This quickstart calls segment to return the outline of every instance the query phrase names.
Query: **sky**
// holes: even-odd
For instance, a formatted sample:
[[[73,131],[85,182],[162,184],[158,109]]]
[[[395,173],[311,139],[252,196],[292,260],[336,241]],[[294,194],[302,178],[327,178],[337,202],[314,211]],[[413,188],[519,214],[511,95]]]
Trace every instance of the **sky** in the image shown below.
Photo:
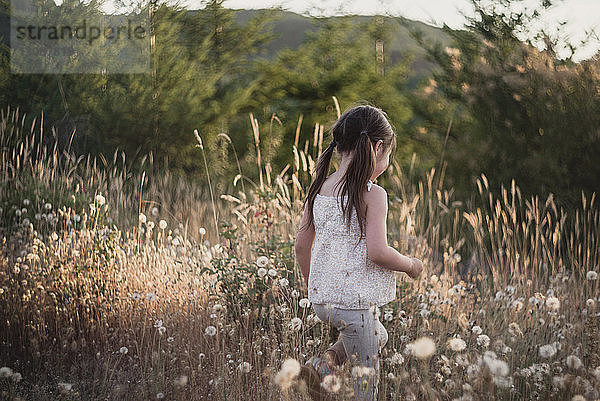
[[[285,10],[307,15],[328,16],[346,14],[371,15],[378,14],[400,16],[438,26],[445,24],[456,29],[464,27],[465,19],[460,12],[473,17],[474,13],[471,0],[426,0],[425,2],[413,0],[252,0],[224,0],[223,6],[234,9],[259,9],[280,6]],[[544,13],[537,24],[531,27],[532,33],[524,33],[520,35],[523,40],[544,28],[552,37],[556,36],[556,28],[559,22],[567,22],[561,29],[560,39],[567,40],[578,49],[573,58],[575,62],[592,57],[600,48],[600,0],[555,0],[555,5]],[[531,10],[541,0],[513,0],[513,4],[519,4],[514,10]],[[184,5],[191,9],[199,9],[204,7],[202,0],[179,0],[179,4]],[[585,47],[579,43],[586,37],[586,30],[596,30],[596,36],[591,38]],[[570,53],[565,46],[557,48],[558,57],[566,57]],[[539,49],[545,48],[542,42],[533,42]],[[488,0],[483,0],[481,4],[487,4]]]

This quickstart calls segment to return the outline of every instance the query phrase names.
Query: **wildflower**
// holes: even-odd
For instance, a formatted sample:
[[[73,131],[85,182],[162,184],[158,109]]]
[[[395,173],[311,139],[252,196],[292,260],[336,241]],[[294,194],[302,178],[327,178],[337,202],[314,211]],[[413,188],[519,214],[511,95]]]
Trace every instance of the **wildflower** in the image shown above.
[[[268,270],[268,275],[272,277],[278,276],[277,275],[277,271],[274,269],[272,268]]]
[[[171,343],[172,342],[174,341],[174,337],[170,336],[167,338],[167,342]]]
[[[436,349],[434,341],[429,337],[420,337],[409,345],[413,355],[420,359],[426,359],[432,356]]]
[[[309,307],[311,303],[310,302],[307,298],[302,298],[299,302],[299,306],[303,308],[307,308]]]
[[[267,274],[267,270],[266,269],[261,267],[257,271],[258,276],[262,278],[263,277]]]
[[[588,271],[586,275],[586,279],[592,281],[597,280],[598,276],[597,272],[593,271]]]
[[[558,310],[560,306],[560,301],[558,298],[551,296],[546,299],[546,306],[550,309],[554,310]]]
[[[401,365],[403,362],[404,364],[404,358],[401,353],[396,352],[390,359],[391,363]]]
[[[216,327],[211,325],[211,326],[206,327],[205,332],[206,335],[210,336],[214,336],[216,333],[217,332]]]
[[[242,373],[249,373],[252,367],[252,365],[248,362],[243,362],[238,366],[238,370]]]
[[[586,301],[586,306],[591,309],[595,307],[595,300],[591,298]]]
[[[157,298],[157,296],[152,292],[148,292],[146,295],[146,300],[151,302],[156,300]]]
[[[484,334],[482,334],[477,337],[477,341],[478,345],[482,346],[487,348],[488,347],[490,343],[490,337]]]
[[[566,365],[571,369],[576,370],[580,369],[583,365],[581,361],[577,356],[573,355],[569,355],[566,359]]]
[[[158,331],[160,335],[163,335],[166,331],[166,327],[164,326],[162,326],[158,328]]]
[[[101,194],[97,194],[95,199],[99,206],[103,206],[105,203],[105,198]]]
[[[4,367],[0,368],[0,378],[7,378],[12,376],[13,372],[11,368],[7,367]]]
[[[173,380],[176,387],[183,387],[187,385],[188,380],[188,376],[187,375],[183,375]]]
[[[284,287],[288,286],[289,282],[286,278],[281,278],[279,281],[279,285],[282,287]]]
[[[476,335],[480,335],[482,332],[482,330],[480,326],[476,325],[474,326],[473,326],[471,330],[472,330],[472,332]]]
[[[128,348],[124,346],[120,348],[119,352],[122,354],[127,354],[128,352]]]
[[[291,385],[293,380],[297,377],[300,372],[300,363],[295,359],[289,358],[284,361],[282,365],[281,370],[275,375],[274,380],[277,385],[279,385],[282,390],[288,389]]]
[[[557,351],[556,347],[552,344],[548,344],[539,347],[539,353],[542,358],[549,358],[553,357],[556,353]]]
[[[289,326],[291,329],[296,331],[300,330],[300,329],[302,325],[302,321],[300,318],[296,317],[292,319]]]
[[[259,267],[266,267],[269,263],[269,258],[263,255],[257,258],[256,263]]]
[[[52,205],[50,203],[46,203],[44,206],[46,210],[48,210],[52,209]]]
[[[341,383],[339,377],[334,374],[328,374],[330,375],[326,375],[321,383],[321,386],[327,391],[331,393],[337,393],[341,387]]]
[[[155,321],[154,326],[156,328],[162,327],[163,323],[162,319],[159,319]]]
[[[466,347],[466,345],[465,341],[460,338],[453,338],[448,341],[448,345],[452,351],[459,352],[463,351]]]

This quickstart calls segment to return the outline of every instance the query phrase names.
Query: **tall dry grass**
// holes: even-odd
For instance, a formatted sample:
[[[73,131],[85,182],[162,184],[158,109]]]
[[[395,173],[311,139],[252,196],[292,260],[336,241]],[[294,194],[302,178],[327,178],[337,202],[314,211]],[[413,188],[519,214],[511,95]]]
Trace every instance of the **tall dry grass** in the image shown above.
[[[302,201],[314,163],[322,149],[323,127],[316,125],[312,139],[299,146],[300,118],[290,163],[276,176],[260,157],[260,123],[250,115],[259,179],[256,184],[240,170],[230,194],[214,194],[207,163],[207,184],[194,184],[171,176],[167,170],[156,175],[151,155],[133,173],[123,153],[115,152],[111,160],[78,156],[57,150],[55,132],[41,132],[36,121],[28,128],[20,111],[7,108],[0,115],[1,192],[0,307],[0,388],[5,399],[198,399],[246,400],[309,399],[297,378],[293,360],[303,363],[311,354],[322,353],[338,334],[320,322],[303,299],[307,293],[293,254],[293,244],[301,213]],[[552,199],[523,199],[515,182],[498,195],[491,194],[484,174],[477,181],[477,199],[457,200],[433,169],[415,185],[394,161],[389,171],[389,242],[401,252],[422,258],[427,270],[417,282],[398,275],[398,299],[377,312],[388,330],[390,340],[382,352],[380,399],[492,399],[505,400],[600,398],[598,286],[598,209],[595,196],[582,194],[582,207],[573,217],[556,208]],[[338,374],[340,387],[333,386],[337,399],[350,399],[352,372],[347,363]],[[434,339],[434,354],[420,348],[418,337]]]

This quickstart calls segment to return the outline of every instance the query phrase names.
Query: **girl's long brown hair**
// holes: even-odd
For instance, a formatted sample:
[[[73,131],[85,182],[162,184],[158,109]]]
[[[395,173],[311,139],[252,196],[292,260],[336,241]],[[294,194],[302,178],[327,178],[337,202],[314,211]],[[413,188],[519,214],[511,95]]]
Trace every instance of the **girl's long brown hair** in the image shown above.
[[[383,110],[367,104],[362,104],[347,109],[332,126],[328,131],[332,134],[333,140],[318,159],[311,184],[304,202],[305,207],[309,204],[309,215],[308,222],[300,229],[302,230],[310,226],[314,221],[313,207],[314,201],[328,175],[332,155],[336,146],[339,152],[345,152],[354,151],[354,156],[346,171],[340,193],[342,202],[341,206],[346,226],[350,227],[353,207],[357,212],[357,216],[360,229],[360,237],[357,244],[363,236],[366,217],[366,209],[364,205],[363,195],[376,164],[376,157],[374,146],[379,140],[383,141],[383,153],[391,147],[391,156],[396,151],[396,135]],[[342,203],[345,195],[349,196],[347,204]]]

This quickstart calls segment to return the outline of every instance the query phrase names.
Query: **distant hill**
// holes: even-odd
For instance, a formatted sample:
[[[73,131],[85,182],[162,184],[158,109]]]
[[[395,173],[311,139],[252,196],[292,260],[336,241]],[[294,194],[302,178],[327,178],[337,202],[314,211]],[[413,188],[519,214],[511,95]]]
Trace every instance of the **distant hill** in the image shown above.
[[[407,28],[400,23],[403,22],[410,27],[422,30],[426,39],[430,41],[438,41],[445,45],[449,45],[449,39],[440,28],[417,21],[410,20],[399,17],[395,18],[385,17],[386,23],[391,23],[395,29],[396,35],[390,43],[384,43],[384,51],[390,58],[392,64],[396,63],[408,52],[415,52],[416,58],[411,67],[413,74],[410,80],[414,84],[417,78],[429,73],[434,66],[424,59],[424,52],[410,36]],[[317,19],[288,11],[281,11],[280,18],[273,23],[273,32],[279,36],[266,46],[265,57],[272,60],[279,51],[285,48],[296,49],[301,45],[306,38],[308,32],[315,32],[318,28]],[[4,6],[0,4],[0,42],[10,46],[10,21]],[[252,10],[240,9],[235,11],[236,22],[244,26],[253,16],[262,10]],[[373,16],[352,16],[358,22],[363,22],[373,18]],[[189,13],[195,13],[199,10],[188,10]]]
[[[419,29],[423,31],[426,39],[432,41],[438,41],[447,45],[450,41],[441,29],[424,23],[399,17],[395,18],[385,17],[386,24],[390,22],[397,33],[391,43],[384,44],[384,51],[388,53],[392,63],[397,62],[406,51],[413,51],[416,55],[423,56],[424,52],[410,36],[407,28],[400,23],[403,22],[412,29]],[[306,38],[306,34],[318,30],[317,19],[313,17],[309,17],[287,11],[282,11],[280,19],[273,24],[273,31],[280,36],[272,41],[267,47],[267,57],[272,58],[279,51],[285,48],[297,49]],[[243,26],[260,10],[251,10],[241,9],[236,11],[236,22]],[[365,22],[375,17],[358,15],[350,18],[358,23]],[[328,17],[334,19],[340,17]]]

